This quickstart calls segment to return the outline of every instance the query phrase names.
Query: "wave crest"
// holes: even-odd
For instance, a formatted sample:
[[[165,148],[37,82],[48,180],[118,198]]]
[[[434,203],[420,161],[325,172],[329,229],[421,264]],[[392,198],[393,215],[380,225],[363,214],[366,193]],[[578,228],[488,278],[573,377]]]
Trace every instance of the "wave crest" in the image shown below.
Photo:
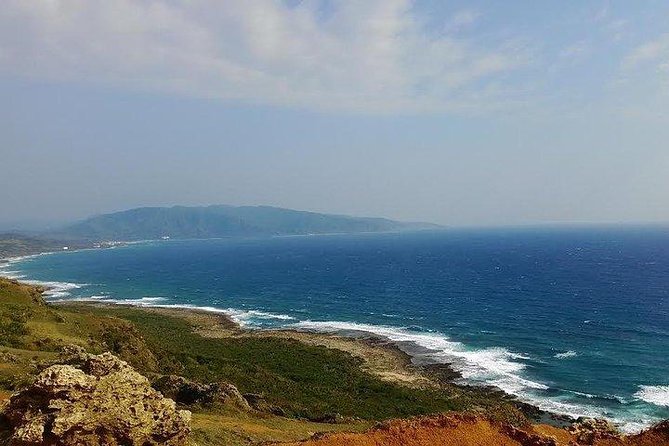
[[[49,281],[29,280],[23,280],[23,282],[31,285],[40,286],[45,288],[43,295],[47,300],[60,299],[71,295],[70,290],[79,289],[90,284],[84,284],[68,282]]]
[[[656,386],[640,385],[638,391],[634,395],[635,399],[636,398],[655,405],[669,407],[669,385],[663,386]]]
[[[520,374],[527,366],[521,361],[530,360],[528,356],[513,352],[501,347],[494,347],[476,350],[470,349],[460,342],[453,341],[443,334],[437,333],[421,333],[402,328],[378,325],[336,321],[302,321],[290,325],[291,328],[328,332],[354,332],[369,333],[383,337],[397,343],[410,343],[425,349],[425,353],[419,355],[436,363],[448,363],[462,375],[463,380],[469,383],[484,385],[493,385],[509,393],[516,394],[528,389],[535,389],[542,390],[549,389],[546,385],[523,378]]]

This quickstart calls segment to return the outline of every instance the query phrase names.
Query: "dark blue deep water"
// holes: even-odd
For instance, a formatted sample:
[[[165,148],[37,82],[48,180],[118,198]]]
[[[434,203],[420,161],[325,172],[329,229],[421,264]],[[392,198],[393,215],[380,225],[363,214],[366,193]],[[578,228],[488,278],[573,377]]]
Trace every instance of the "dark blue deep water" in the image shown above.
[[[373,331],[410,347],[418,359],[452,363],[468,382],[493,384],[547,410],[577,415],[606,416],[629,430],[638,429],[652,421],[669,416],[669,230],[657,228],[566,229],[465,230],[393,234],[346,235],[149,242],[111,249],[70,252],[22,259],[4,266],[4,273],[47,282],[57,282],[50,299],[84,298],[125,301],[141,305],[193,306],[226,312],[242,324],[253,327],[289,326],[298,328],[333,331]]]

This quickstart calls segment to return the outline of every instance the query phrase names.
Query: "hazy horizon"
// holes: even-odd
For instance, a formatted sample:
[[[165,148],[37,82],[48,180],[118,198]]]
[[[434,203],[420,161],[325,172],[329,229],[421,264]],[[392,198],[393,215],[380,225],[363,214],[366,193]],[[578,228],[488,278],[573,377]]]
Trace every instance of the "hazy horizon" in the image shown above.
[[[466,224],[460,225],[442,224],[424,220],[398,219],[382,215],[354,214],[343,214],[324,211],[317,211],[306,209],[282,208],[281,209],[319,213],[327,215],[335,215],[359,218],[384,218],[409,223],[423,223],[440,225],[444,229],[458,230],[463,229],[483,229],[546,228],[611,227],[669,227],[669,221],[656,221],[652,222],[642,221],[629,221],[625,222],[613,221],[558,221],[522,222],[503,224]],[[35,220],[0,221],[0,232],[21,232],[38,235],[45,232],[65,228],[74,223],[80,222],[92,217],[109,214],[120,213],[140,208],[163,207],[196,207],[223,206],[232,206],[224,203],[210,203],[208,204],[189,205],[177,204],[167,204],[159,206],[141,206],[130,208],[117,209],[85,216],[59,220],[33,219]],[[246,205],[242,204],[233,206],[268,207],[277,207],[272,205],[260,204]]]
[[[102,2],[9,0],[0,12],[0,226],[56,224],[134,207],[213,204],[266,205],[317,212],[429,222],[450,226],[502,226],[568,223],[669,223],[669,12],[668,2],[649,0],[635,2],[596,0],[567,4],[562,2],[408,1],[333,2],[329,0],[225,2],[202,1]]]

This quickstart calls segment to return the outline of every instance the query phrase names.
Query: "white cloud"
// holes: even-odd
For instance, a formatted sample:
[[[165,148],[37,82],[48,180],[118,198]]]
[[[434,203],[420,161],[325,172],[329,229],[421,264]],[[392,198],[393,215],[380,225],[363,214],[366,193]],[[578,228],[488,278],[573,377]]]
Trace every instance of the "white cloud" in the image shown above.
[[[620,84],[637,85],[644,90],[651,96],[646,98],[649,109],[653,107],[661,109],[664,116],[669,105],[669,68],[669,33],[665,33],[650,41],[636,47],[623,59],[619,80]]]
[[[633,49],[633,50],[623,61],[623,67],[628,69],[637,68],[646,64],[655,64],[658,68],[669,61],[669,32],[660,36],[656,39],[645,43]]]
[[[337,2],[333,11],[323,12],[317,0],[306,0],[292,7],[278,1],[258,0],[223,2],[212,0],[43,0],[5,0],[0,11],[0,74],[56,81],[86,82],[216,99],[324,110],[350,110],[366,112],[477,111],[505,106],[517,100],[514,87],[504,76],[520,67],[528,60],[525,49],[503,44],[485,48],[470,41],[431,33],[408,0],[373,0]],[[476,20],[476,12],[465,11],[450,19],[461,28]]]

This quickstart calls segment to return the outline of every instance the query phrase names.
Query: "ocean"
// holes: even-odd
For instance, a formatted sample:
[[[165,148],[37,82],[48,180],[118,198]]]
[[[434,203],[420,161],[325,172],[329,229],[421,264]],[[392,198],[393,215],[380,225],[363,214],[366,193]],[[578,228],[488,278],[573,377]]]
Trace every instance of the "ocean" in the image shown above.
[[[110,249],[74,251],[16,259],[0,267],[0,274],[52,285],[48,300],[82,299],[150,306],[194,307],[225,313],[244,326],[258,329],[281,327],[347,333],[371,332],[398,342],[419,361],[448,363],[461,373],[463,383],[493,385],[543,409],[574,416],[606,417],[630,433],[669,416],[669,229],[642,227],[456,230],[350,235],[332,235],[145,242]]]

